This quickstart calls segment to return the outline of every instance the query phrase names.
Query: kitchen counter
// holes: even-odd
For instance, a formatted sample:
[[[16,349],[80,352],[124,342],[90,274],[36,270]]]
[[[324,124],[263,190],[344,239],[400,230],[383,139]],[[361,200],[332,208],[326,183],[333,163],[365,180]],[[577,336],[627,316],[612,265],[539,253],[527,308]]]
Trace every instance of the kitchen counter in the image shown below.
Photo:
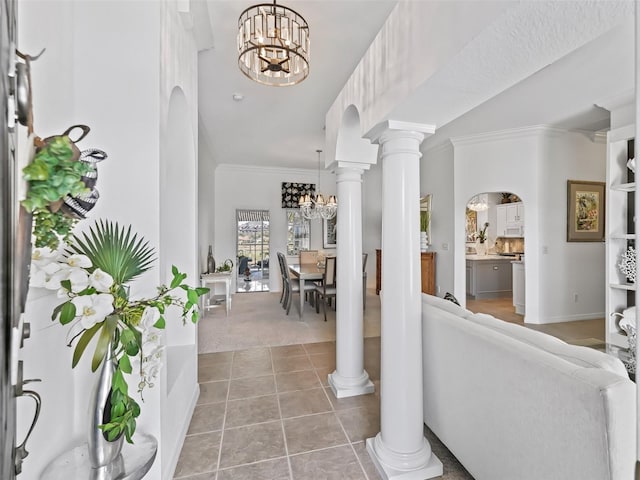
[[[507,297],[511,297],[512,293],[512,262],[516,261],[517,257],[497,255],[497,253],[492,255],[466,255],[466,288],[467,296],[474,299],[481,299]]]
[[[509,256],[505,256],[494,254],[481,255],[473,254],[468,254],[465,256],[466,260],[475,261],[515,261],[517,257]]]

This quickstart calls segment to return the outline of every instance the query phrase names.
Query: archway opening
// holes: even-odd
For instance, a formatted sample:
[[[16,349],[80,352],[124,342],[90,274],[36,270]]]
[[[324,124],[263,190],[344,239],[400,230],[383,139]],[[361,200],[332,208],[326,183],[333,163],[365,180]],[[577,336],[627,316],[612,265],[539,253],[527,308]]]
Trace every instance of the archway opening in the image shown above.
[[[508,321],[523,323],[526,308],[525,295],[525,261],[524,257],[525,235],[524,224],[525,214],[524,203],[518,195],[512,192],[483,192],[472,196],[468,201],[465,208],[466,227],[465,235],[466,295],[466,305],[471,311],[491,314]]]

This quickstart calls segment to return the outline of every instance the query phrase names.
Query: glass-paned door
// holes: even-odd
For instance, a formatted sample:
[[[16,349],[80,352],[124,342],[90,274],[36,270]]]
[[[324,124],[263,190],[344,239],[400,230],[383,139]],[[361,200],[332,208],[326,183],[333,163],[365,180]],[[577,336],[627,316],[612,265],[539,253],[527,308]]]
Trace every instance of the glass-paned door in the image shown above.
[[[236,214],[237,224],[237,252],[236,273],[237,277],[236,286],[237,292],[259,292],[269,291],[269,210],[237,210]]]

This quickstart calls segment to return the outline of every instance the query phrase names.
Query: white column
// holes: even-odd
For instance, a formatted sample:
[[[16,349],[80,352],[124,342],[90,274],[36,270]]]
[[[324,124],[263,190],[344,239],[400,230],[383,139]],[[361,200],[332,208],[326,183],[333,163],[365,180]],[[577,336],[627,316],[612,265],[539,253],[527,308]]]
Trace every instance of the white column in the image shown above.
[[[342,398],[374,392],[374,386],[364,368],[363,352],[363,285],[362,262],[362,173],[369,165],[339,163],[337,171],[337,192],[338,202],[337,225],[337,260],[336,347],[336,370],[328,376],[328,382],[337,398]]]
[[[372,139],[380,144],[383,171],[381,327],[381,430],[376,437],[367,439],[367,449],[379,472],[386,479],[425,479],[441,476],[443,472],[442,462],[432,453],[429,443],[423,434],[422,348],[419,225],[420,178],[419,174],[420,144],[426,132],[433,133],[432,126],[385,122]]]

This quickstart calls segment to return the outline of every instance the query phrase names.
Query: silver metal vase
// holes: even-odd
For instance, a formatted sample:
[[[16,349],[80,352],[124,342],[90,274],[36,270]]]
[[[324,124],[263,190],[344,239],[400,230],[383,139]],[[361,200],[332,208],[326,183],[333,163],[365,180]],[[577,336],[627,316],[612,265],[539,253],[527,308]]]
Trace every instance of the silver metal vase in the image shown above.
[[[98,426],[109,422],[111,417],[111,410],[110,397],[112,384],[112,380],[115,370],[115,361],[112,350],[110,348],[101,366],[99,376],[94,386],[90,397],[89,406],[88,449],[91,466],[95,469],[104,467],[114,462],[120,454],[125,436],[121,435],[114,441],[109,441],[106,435]]]

